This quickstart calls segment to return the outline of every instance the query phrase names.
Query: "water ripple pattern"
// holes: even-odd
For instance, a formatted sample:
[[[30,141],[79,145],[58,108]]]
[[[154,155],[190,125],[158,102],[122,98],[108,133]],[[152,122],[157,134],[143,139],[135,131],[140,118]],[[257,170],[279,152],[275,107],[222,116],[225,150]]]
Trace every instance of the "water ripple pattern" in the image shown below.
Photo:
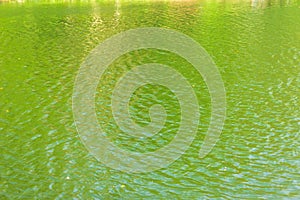
[[[27,1],[0,1],[0,171],[0,199],[272,199],[300,199],[300,42],[300,17],[299,0],[282,1],[277,0],[211,1],[88,1]],[[176,161],[165,167],[148,173],[129,173],[113,169],[98,161],[86,148],[77,132],[73,117],[72,102],[74,83],[81,65],[94,48],[111,36],[137,27],[157,27],[176,30],[192,38],[204,48],[214,61],[222,77],[226,91],[226,118],[222,132],[213,150],[203,158],[199,158],[199,151],[203,145],[209,127],[212,108],[209,90],[204,80],[193,66],[183,58],[171,52],[155,49],[137,50],[121,56],[108,67],[97,86],[95,97],[97,123],[103,130],[107,139],[119,148],[140,153],[154,152],[169,144],[175,137],[180,127],[181,117],[180,103],[173,92],[164,86],[147,84],[137,89],[131,97],[129,104],[129,113],[134,124],[154,130],[159,129],[162,122],[147,127],[151,122],[150,108],[157,104],[161,105],[160,115],[152,119],[163,119],[163,109],[167,113],[164,126],[158,133],[137,137],[122,130],[114,119],[111,99],[118,81],[123,81],[122,77],[131,76],[130,71],[145,64],[158,63],[164,66],[170,66],[188,80],[197,98],[200,116],[197,134],[189,147]]]
[[[211,150],[215,144],[222,130],[225,117],[225,89],[220,75],[217,68],[209,56],[202,47],[189,37],[177,31],[158,28],[139,28],[123,32],[106,40],[93,50],[91,54],[82,65],[76,80],[74,88],[73,103],[74,116],[78,131],[85,145],[98,160],[115,169],[130,172],[148,172],[159,169],[168,165],[176,160],[182,155],[192,142],[197,132],[199,123],[199,106],[197,98],[192,88],[187,80],[175,70],[167,66],[155,63],[141,65],[135,68],[125,75],[117,84],[112,97],[112,110],[115,119],[120,128],[128,134],[134,135],[136,137],[148,137],[152,136],[160,131],[164,125],[167,114],[162,106],[158,104],[152,106],[149,110],[151,123],[146,126],[142,127],[134,123],[129,113],[129,102],[133,93],[141,86],[147,84],[156,84],[164,86],[170,89],[176,96],[180,103],[181,111],[181,122],[178,133],[175,137],[167,146],[153,152],[145,153],[139,153],[126,151],[119,148],[109,142],[104,133],[99,126],[94,126],[98,123],[95,113],[95,94],[99,79],[109,64],[122,55],[131,51],[150,48],[171,51],[183,57],[195,67],[198,72],[198,76],[202,76],[207,84],[212,100],[212,114],[210,126],[204,142],[199,152],[201,158],[205,157]]]

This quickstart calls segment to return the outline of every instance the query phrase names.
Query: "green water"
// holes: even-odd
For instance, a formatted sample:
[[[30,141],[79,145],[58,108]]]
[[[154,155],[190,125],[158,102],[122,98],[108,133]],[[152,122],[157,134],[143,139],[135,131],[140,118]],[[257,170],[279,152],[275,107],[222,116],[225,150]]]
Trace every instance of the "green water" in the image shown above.
[[[0,199],[212,199],[300,199],[300,29],[300,1],[230,2],[225,3],[211,2],[123,2],[116,4],[112,2],[96,3],[0,3],[0,109],[1,159]],[[139,64],[153,62],[161,63],[174,67],[188,79],[195,90],[198,98],[201,117],[197,137],[182,157],[168,167],[150,173],[130,174],[111,169],[95,159],[83,145],[76,130],[72,110],[72,93],[75,78],[81,64],[92,49],[105,39],[115,34],[133,28],[154,26],[174,29],[190,36],[204,47],[218,66],[226,88],[227,97],[227,116],[222,134],[214,149],[207,157],[200,159],[198,153],[206,133],[210,117],[210,96],[205,83],[192,66],[183,59],[171,53],[152,49],[132,52],[121,57],[110,66],[99,85],[96,98],[97,116],[100,124],[113,142],[121,148],[139,152],[153,151],[169,143],[177,132],[180,115],[180,106],[173,93],[166,88],[155,85],[147,85],[138,89],[134,94],[130,103],[130,111],[137,124],[146,125],[149,121],[148,108],[155,103],[162,103],[168,114],[165,126],[160,133],[149,139],[137,139],[121,132],[113,119],[110,106],[110,96],[116,82],[124,73]]]

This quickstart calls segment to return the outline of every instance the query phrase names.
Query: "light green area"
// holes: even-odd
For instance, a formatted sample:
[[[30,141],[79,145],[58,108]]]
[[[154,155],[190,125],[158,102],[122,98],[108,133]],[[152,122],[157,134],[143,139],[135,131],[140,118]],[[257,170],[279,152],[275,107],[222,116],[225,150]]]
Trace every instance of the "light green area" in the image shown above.
[[[0,199],[139,199],[143,198],[156,199],[180,199],[240,198],[247,199],[268,198],[270,199],[300,198],[300,94],[300,4],[296,1],[275,1],[234,3],[198,2],[126,2],[116,3],[107,1],[103,3],[96,2],[58,3],[26,3],[0,4],[0,130],[1,136]],[[213,151],[203,159],[198,159],[198,151],[204,138],[210,115],[210,98],[206,85],[189,63],[175,55],[164,51],[148,50],[136,51],[121,57],[112,64],[99,84],[97,99],[98,121],[114,143],[125,149],[142,152],[152,151],[170,142],[178,129],[180,117],[180,107],[173,93],[166,88],[154,85],[148,85],[137,90],[130,104],[131,114],[138,124],[145,125],[149,122],[148,108],[155,103],[160,103],[165,106],[168,115],[165,127],[160,133],[149,139],[136,139],[120,131],[112,118],[110,107],[110,96],[115,83],[125,72],[138,64],[156,62],[172,66],[186,77],[197,92],[201,116],[198,135],[193,144],[181,158],[167,168],[145,174],[128,174],[109,169],[93,158],[81,143],[73,121],[71,100],[74,81],[81,63],[93,48],[112,35],[131,28],[153,26],[175,29],[192,37],[204,47],[214,60],[222,75],[227,92],[227,117],[222,135]]]

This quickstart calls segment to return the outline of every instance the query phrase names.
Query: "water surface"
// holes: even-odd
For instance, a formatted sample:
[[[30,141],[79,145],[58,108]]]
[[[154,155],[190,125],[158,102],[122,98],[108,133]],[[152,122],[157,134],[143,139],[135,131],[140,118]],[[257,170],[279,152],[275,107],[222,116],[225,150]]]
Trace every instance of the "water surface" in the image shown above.
[[[300,140],[299,136],[300,116],[300,9],[297,1],[212,2],[208,1],[166,2],[137,2],[131,3],[126,2],[62,3],[0,3],[0,79],[1,187],[1,199],[138,199],[142,198],[159,199],[209,199],[213,198],[230,199],[234,198],[253,199],[259,198],[282,199],[300,199]],[[112,64],[99,84],[96,97],[98,120],[113,142],[122,148],[140,152],[154,151],[170,142],[176,133],[180,119],[180,106],[173,93],[166,88],[155,85],[147,85],[137,90],[133,96],[130,105],[131,113],[135,121],[141,125],[149,123],[148,108],[155,103],[161,103],[166,109],[168,116],[165,126],[160,133],[149,139],[137,139],[121,132],[113,120],[110,108],[110,96],[115,84],[121,76],[133,67],[144,63],[157,62],[171,66],[183,74],[190,82],[197,94],[201,116],[197,137],[186,153],[178,160],[167,168],[144,174],[129,174],[108,168],[92,157],[81,142],[76,130],[72,113],[72,94],[74,81],[81,63],[93,48],[105,39],[115,34],[132,28],[153,26],[175,29],[190,36],[202,45],[212,57],[218,67],[223,78],[227,94],[227,117],[222,135],[212,152],[203,159],[198,158],[198,152],[206,133],[210,116],[210,97],[205,83],[192,66],[183,59],[169,52],[150,50],[135,51],[122,56]]]

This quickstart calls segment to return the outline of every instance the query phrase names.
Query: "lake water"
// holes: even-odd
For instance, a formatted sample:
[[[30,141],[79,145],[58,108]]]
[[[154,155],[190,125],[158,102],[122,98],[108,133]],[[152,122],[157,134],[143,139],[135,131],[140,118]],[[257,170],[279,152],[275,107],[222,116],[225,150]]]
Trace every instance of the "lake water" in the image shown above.
[[[209,199],[300,199],[300,5],[298,0],[289,1],[231,1],[227,2],[209,1],[152,1],[120,2],[28,3],[0,3],[0,108],[1,158],[1,199]],[[227,109],[226,119],[222,134],[213,150],[204,158],[199,158],[198,153],[207,131],[211,112],[210,97],[206,84],[189,63],[180,57],[169,52],[152,49],[135,51],[122,56],[110,66],[99,83],[96,98],[96,110],[99,123],[111,141],[121,148],[138,152],[150,152],[160,148],[169,143],[177,133],[180,116],[180,106],[173,93],[165,87],[154,85],[146,85],[138,89],[133,95],[130,104],[131,115],[137,124],[144,125],[150,122],[148,108],[157,102],[164,106],[168,115],[164,128],[156,135],[151,138],[143,139],[136,138],[122,132],[115,123],[110,107],[111,93],[118,79],[127,71],[138,65],[151,62],[169,65],[184,75],[194,89],[198,99],[201,118],[196,138],[186,152],[176,161],[167,167],[152,172],[133,174],[111,169],[95,159],[84,146],[76,130],[72,109],[72,97],[74,82],[81,64],[93,48],[106,39],[117,33],[139,27],[159,27],[172,29],[188,35],[204,47],[219,69],[226,89]]]

